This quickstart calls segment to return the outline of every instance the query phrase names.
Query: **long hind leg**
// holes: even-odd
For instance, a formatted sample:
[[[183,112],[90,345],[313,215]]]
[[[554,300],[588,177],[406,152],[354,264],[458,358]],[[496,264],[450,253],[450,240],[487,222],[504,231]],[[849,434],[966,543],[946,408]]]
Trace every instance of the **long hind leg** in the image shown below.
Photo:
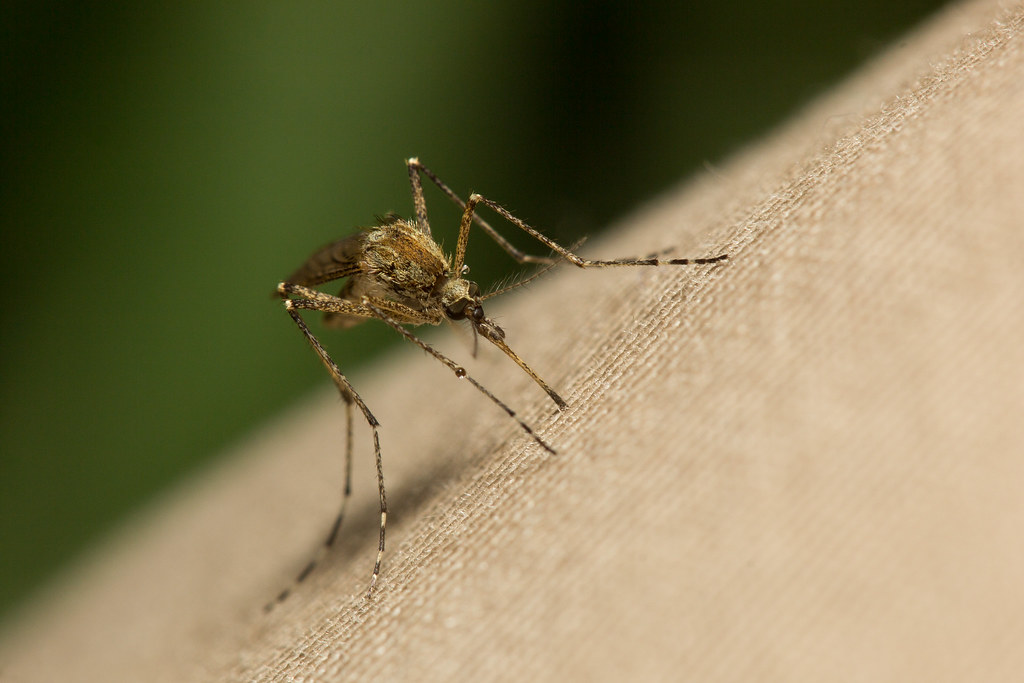
[[[274,600],[266,604],[264,610],[269,611],[277,604],[285,601],[295,587],[301,583],[310,575],[331,549],[337,538],[344,519],[351,494],[352,455],[353,441],[353,409],[354,399],[347,393],[343,392],[342,397],[346,404],[346,444],[344,466],[344,481],[341,504],[334,522],[319,551],[298,574],[291,585],[281,591]]]
[[[288,299],[285,303],[287,311],[314,350],[329,373],[346,405],[346,436],[345,479],[341,507],[333,525],[318,555],[306,565],[296,578],[294,584],[280,593],[275,600],[266,606],[268,610],[286,598],[297,584],[302,582],[313,570],[335,541],[342,523],[351,491],[352,434],[353,430],[352,408],[353,404],[358,407],[364,418],[372,429],[380,506],[379,544],[377,556],[367,596],[371,594],[378,579],[385,545],[387,510],[386,494],[383,477],[383,469],[378,430],[379,423],[337,365],[309,329]]]

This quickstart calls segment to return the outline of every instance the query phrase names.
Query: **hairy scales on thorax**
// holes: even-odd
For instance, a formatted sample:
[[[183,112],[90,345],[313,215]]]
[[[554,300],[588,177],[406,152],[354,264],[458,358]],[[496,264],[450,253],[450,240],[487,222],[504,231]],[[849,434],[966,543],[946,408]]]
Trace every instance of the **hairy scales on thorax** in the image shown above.
[[[404,221],[398,221],[373,230],[367,234],[364,242],[363,253],[367,274],[385,286],[396,299],[420,310],[426,309],[450,277],[451,264],[436,242],[425,238],[414,224]]]

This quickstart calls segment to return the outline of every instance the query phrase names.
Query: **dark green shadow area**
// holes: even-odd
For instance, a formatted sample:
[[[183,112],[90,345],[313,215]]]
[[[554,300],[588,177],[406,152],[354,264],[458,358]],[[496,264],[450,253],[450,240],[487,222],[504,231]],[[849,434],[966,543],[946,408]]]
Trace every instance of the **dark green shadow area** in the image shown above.
[[[941,4],[936,2],[745,2],[714,10],[671,1],[641,4],[437,1],[430,3],[198,3],[127,6],[76,2],[6,3],[0,11],[0,103],[4,138],[0,157],[3,285],[0,432],[0,610],[7,610],[126,515],[265,419],[329,380],[269,292],[311,251],[390,210],[411,213],[403,158],[417,154],[459,192],[482,191],[560,241],[595,233],[610,220],[699,167],[740,147],[851,71]],[[382,325],[367,325],[343,334],[325,334],[325,343],[347,371],[398,339]],[[470,244],[473,275],[483,286],[516,270],[493,246],[479,239]],[[457,214],[429,193],[435,233],[452,245]]]

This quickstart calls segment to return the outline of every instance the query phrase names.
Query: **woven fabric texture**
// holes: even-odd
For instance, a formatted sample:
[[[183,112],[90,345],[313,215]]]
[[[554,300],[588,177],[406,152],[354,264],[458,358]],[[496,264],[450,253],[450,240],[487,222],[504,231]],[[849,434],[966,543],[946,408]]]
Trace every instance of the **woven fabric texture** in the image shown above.
[[[559,453],[547,454],[467,384],[412,347],[352,379],[379,419],[391,513],[382,581],[372,600],[364,597],[376,550],[376,492],[369,430],[357,421],[356,489],[340,542],[287,601],[267,615],[261,606],[292,578],[326,533],[339,497],[344,420],[338,397],[324,392],[242,444],[221,466],[183,488],[104,548],[3,636],[0,679],[13,681],[486,680],[1018,681],[1024,664],[1024,46],[1023,6],[985,1],[951,7],[758,145],[637,212],[609,239],[587,245],[586,255],[615,258],[677,244],[679,255],[731,254],[716,266],[588,271],[563,268],[494,307],[510,342],[570,403],[562,413],[499,352],[486,350],[466,367],[529,421]],[[438,346],[466,359],[465,345],[440,334]]]

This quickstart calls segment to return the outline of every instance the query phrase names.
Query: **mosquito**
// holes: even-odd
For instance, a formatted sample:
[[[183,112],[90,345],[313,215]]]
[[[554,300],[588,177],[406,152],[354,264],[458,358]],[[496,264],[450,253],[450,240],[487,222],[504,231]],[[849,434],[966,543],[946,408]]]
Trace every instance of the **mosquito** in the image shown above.
[[[504,330],[484,314],[483,301],[522,285],[558,263],[566,261],[580,268],[630,266],[713,264],[728,259],[727,253],[707,258],[660,258],[666,251],[645,257],[608,260],[583,259],[536,230],[493,201],[474,192],[465,201],[415,157],[406,160],[414,207],[415,219],[406,220],[393,213],[381,218],[378,225],[333,242],[314,252],[288,279],[276,286],[287,312],[328,371],[346,406],[345,478],[341,507],[319,554],[305,566],[289,588],[284,589],[266,609],[286,599],[294,587],[308,577],[337,538],[351,493],[353,407],[357,408],[372,431],[380,509],[378,550],[366,596],[371,597],[378,580],[385,547],[387,508],[378,420],[305,322],[299,311],[321,311],[327,327],[346,329],[369,319],[378,319],[438,360],[506,413],[538,445],[554,455],[555,450],[498,397],[467,373],[464,368],[412,333],[404,326],[467,321],[473,334],[496,346],[531,378],[562,411],[568,403],[506,344]],[[546,267],[529,277],[484,295],[477,284],[463,277],[469,272],[465,260],[470,228],[475,223],[519,264],[538,264]],[[421,178],[425,177],[463,210],[454,258],[446,254],[432,236]],[[482,204],[550,250],[550,256],[534,256],[519,250],[476,212]],[[343,278],[344,282],[336,297],[313,288]]]

